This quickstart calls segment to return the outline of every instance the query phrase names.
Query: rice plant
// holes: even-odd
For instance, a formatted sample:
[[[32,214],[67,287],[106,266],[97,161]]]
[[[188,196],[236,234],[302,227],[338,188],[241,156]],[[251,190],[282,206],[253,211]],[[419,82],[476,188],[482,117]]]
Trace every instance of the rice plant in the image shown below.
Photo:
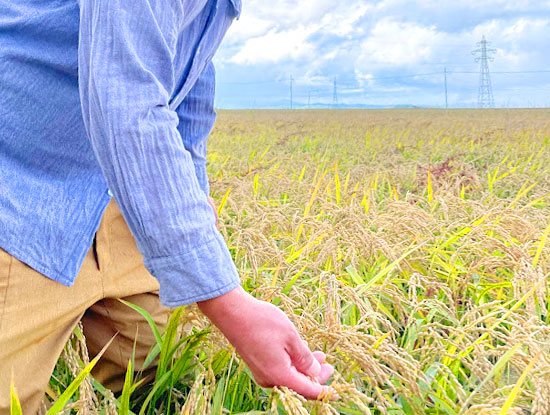
[[[117,397],[86,375],[90,364],[81,335],[75,333],[53,375],[45,404],[51,413],[144,414],[255,414],[497,415],[514,414],[550,415],[550,301],[548,294],[550,211],[550,110],[424,110],[334,111],[310,110],[306,111],[221,111],[209,144],[208,166],[212,195],[217,202],[222,231],[241,274],[243,286],[256,297],[279,305],[289,316],[313,349],[323,350],[337,370],[330,384],[340,399],[308,402],[287,388],[261,389],[227,341],[193,306],[175,310],[165,334],[160,334],[147,362],[159,361],[154,382],[144,382],[130,360],[124,391]],[[18,410],[14,393],[14,415]]]

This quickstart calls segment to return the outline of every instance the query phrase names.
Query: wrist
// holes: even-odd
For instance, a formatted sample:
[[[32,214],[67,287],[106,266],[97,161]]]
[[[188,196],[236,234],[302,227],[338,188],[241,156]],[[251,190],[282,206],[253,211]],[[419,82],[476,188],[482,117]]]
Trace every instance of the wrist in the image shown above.
[[[240,315],[239,309],[252,297],[240,286],[220,296],[198,302],[197,303],[199,310],[215,324],[218,325],[219,319],[226,319],[236,315]]]

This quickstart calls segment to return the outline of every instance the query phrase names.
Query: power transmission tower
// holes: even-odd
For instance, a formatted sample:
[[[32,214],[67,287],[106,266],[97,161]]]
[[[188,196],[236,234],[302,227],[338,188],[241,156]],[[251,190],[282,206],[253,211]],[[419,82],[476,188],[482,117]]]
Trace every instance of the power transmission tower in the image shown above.
[[[447,79],[447,70],[445,66],[444,69],[444,83],[445,101],[445,108],[448,109],[448,96]]]
[[[333,89],[333,107],[337,107],[338,103],[337,88],[337,84],[336,77],[334,78]]]
[[[294,82],[292,75],[290,75],[290,109],[293,109],[293,80]]]
[[[480,74],[478,94],[478,108],[495,108],[494,99],[490,76],[488,64],[489,61],[494,61],[494,58],[490,55],[496,52],[496,49],[489,49],[488,47],[490,44],[483,35],[481,42],[477,42],[478,49],[471,52],[476,57],[475,61],[480,63]],[[476,55],[480,54],[480,56]]]

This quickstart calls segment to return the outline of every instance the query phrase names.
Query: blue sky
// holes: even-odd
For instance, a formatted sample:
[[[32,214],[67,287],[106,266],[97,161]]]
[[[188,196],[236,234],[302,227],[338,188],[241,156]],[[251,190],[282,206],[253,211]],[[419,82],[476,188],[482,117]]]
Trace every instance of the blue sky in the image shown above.
[[[309,98],[311,105],[333,104],[333,83],[336,78],[339,104],[444,106],[443,70],[447,66],[449,105],[455,107],[475,106],[477,102],[479,64],[471,53],[484,34],[495,50],[493,62],[489,63],[496,105],[501,107],[550,106],[550,73],[497,73],[542,70],[550,71],[550,0],[383,0],[377,1],[355,0],[243,0],[242,16],[230,29],[215,58],[218,79],[216,105],[220,108],[283,108],[289,106],[289,76],[293,77],[293,99],[295,107],[306,106]]]

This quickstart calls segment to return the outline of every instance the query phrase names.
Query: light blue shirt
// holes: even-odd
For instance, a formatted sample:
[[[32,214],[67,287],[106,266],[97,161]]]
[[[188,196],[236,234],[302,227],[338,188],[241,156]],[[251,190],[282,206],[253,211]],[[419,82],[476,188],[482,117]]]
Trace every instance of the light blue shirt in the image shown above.
[[[0,247],[51,279],[70,286],[74,282],[112,192],[135,238],[147,268],[160,282],[160,300],[167,306],[182,305],[219,296],[238,286],[240,279],[224,239],[215,226],[215,216],[207,200],[209,190],[206,172],[206,140],[216,118],[213,106],[215,75],[211,60],[232,20],[240,15],[241,0],[61,0],[50,2],[31,0],[0,0]]]

